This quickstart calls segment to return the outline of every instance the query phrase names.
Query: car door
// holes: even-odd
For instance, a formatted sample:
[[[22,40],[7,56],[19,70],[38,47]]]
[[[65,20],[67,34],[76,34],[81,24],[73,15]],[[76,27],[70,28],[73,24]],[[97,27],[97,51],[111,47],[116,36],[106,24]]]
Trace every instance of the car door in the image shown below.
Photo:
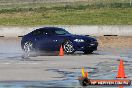
[[[59,37],[61,36],[56,35],[55,32],[55,28],[54,27],[52,28],[45,28],[46,30],[45,29],[46,36],[47,40],[46,38],[47,41],[46,42],[48,46],[48,49],[46,46],[47,50],[54,51],[58,51],[60,48],[61,43],[62,45],[62,41],[63,39]]]
[[[52,29],[45,28],[41,29],[37,30],[38,31],[34,33],[35,38],[34,36],[35,44],[36,48],[40,50],[50,51],[54,51],[58,50],[58,46],[59,44],[58,40],[59,40],[57,36],[55,35],[54,35],[53,31],[55,30]]]
[[[37,29],[37,30],[33,32],[34,40],[35,41],[34,44],[35,44],[35,48],[39,50],[47,50],[48,49],[50,44],[47,43],[50,43],[48,37],[48,36],[44,29],[40,28],[42,29]]]
[[[53,35],[48,38],[50,38],[51,46],[52,47],[50,47],[52,51],[59,51],[61,45],[63,41],[63,38],[57,35],[54,35],[53,33]]]

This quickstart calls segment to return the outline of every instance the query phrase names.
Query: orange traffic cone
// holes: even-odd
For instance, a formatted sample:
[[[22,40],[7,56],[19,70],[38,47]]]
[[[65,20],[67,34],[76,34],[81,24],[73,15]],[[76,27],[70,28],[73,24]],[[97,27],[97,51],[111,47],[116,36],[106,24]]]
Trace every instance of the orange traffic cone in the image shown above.
[[[62,45],[61,45],[59,53],[59,56],[64,56],[64,51]]]
[[[121,58],[118,70],[118,74],[116,78],[127,78],[125,74],[123,61]]]
[[[85,77],[88,78],[88,72],[85,72]]]

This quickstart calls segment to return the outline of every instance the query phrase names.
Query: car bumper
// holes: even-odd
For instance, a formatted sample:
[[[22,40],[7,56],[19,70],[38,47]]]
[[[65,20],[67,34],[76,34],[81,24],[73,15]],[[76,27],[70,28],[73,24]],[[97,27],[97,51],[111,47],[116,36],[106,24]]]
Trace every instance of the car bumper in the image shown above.
[[[76,43],[78,42],[74,43],[74,47],[76,51],[81,51],[90,50],[94,51],[97,50],[98,44],[98,42],[96,40],[95,42],[87,43],[88,42]]]

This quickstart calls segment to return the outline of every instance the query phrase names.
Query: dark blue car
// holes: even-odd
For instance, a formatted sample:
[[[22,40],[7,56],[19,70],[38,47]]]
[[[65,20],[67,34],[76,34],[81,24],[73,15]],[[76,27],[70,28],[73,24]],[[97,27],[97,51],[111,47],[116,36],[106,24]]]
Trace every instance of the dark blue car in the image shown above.
[[[62,45],[64,50],[66,54],[71,54],[75,52],[76,51],[82,51],[86,54],[91,53],[96,50],[97,50],[97,48],[98,44],[96,39],[91,37],[78,35],[74,35],[65,30],[66,29],[55,27],[43,27],[45,28],[40,28],[33,31],[29,33],[22,38],[21,44],[22,48],[25,52],[38,51],[38,50],[41,51],[59,51],[61,45]]]

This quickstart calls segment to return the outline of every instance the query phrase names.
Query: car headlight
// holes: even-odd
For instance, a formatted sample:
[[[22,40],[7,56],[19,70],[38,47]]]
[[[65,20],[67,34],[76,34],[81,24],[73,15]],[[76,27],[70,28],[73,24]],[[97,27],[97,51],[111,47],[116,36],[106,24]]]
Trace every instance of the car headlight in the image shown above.
[[[84,42],[84,40],[82,39],[76,39],[73,41],[78,42]]]

